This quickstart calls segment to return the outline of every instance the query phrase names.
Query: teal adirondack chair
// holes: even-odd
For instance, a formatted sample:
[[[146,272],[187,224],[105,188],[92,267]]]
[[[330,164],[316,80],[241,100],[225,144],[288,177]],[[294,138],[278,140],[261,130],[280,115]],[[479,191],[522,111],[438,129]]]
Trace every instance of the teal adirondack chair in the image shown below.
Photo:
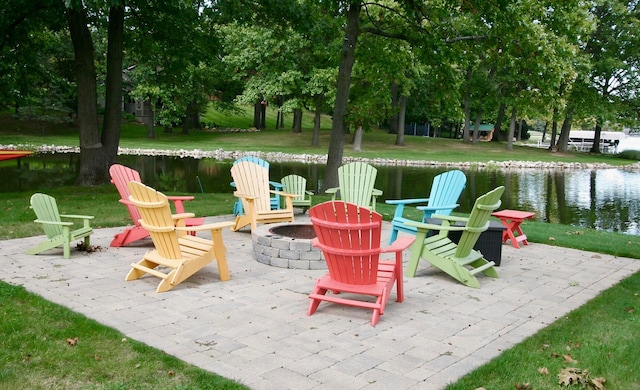
[[[312,201],[313,192],[307,190],[306,187],[307,179],[301,176],[292,174],[293,175],[288,175],[282,178],[280,182],[284,187],[284,191],[293,194],[297,195],[292,202],[294,207],[303,209],[303,213],[311,207]]]
[[[264,167],[269,171],[269,162],[255,156],[248,155],[240,158],[234,161],[233,166],[240,162],[246,161],[254,163],[260,166]],[[271,209],[276,210],[280,210],[280,195],[276,194],[270,199]],[[235,216],[240,215],[244,213],[242,202],[238,199],[234,204],[234,208],[233,212]],[[283,185],[280,183],[272,181],[269,181],[270,186],[274,188],[275,191],[282,191]],[[235,182],[231,182],[230,185],[234,188],[236,187]]]
[[[376,197],[382,195],[382,191],[374,188],[375,182],[377,175],[377,169],[369,164],[361,162],[354,162],[340,166],[338,170],[339,187],[327,189],[325,192],[332,195],[332,200],[335,200],[339,190],[341,200],[346,202],[369,208],[375,211],[376,207]]]
[[[34,193],[30,199],[31,207],[35,213],[37,218],[34,222],[41,224],[47,237],[47,240],[35,246],[28,249],[26,253],[34,255],[63,245],[63,254],[66,259],[70,258],[70,252],[72,241],[79,239],[84,239],[84,244],[87,249],[90,244],[90,236],[93,232],[89,222],[94,216],[76,215],[60,215],[55,198],[45,194],[39,193]],[[74,222],[68,221],[62,221],[62,218],[73,220],[82,221],[82,227],[72,230]]]
[[[400,200],[387,200],[386,203],[396,205],[394,216],[392,220],[392,229],[389,242],[391,245],[396,239],[400,231],[415,235],[417,230],[414,226],[408,226],[405,222],[412,221],[404,216],[405,205],[413,205],[422,203],[426,203],[426,206],[417,206],[417,209],[424,211],[422,221],[423,223],[434,214],[449,216],[454,209],[460,205],[457,202],[466,184],[466,176],[461,170],[453,170],[439,174],[434,178],[430,192],[429,198],[404,199]]]
[[[480,252],[472,249],[482,232],[488,230],[490,214],[499,207],[501,203],[500,199],[504,191],[504,186],[500,186],[478,198],[468,218],[452,216],[433,215],[432,218],[442,219],[442,225],[428,224],[410,221],[405,224],[417,228],[416,240],[411,248],[411,257],[406,270],[406,276],[411,277],[415,276],[420,259],[424,258],[432,265],[440,269],[462,283],[470,287],[480,288],[479,283],[475,275],[481,272],[490,277],[498,277],[493,261],[487,261]],[[459,243],[455,244],[448,237],[449,231],[462,231]],[[439,231],[439,233],[430,237],[426,237],[429,230]],[[452,226],[456,222],[466,222],[465,226]]]

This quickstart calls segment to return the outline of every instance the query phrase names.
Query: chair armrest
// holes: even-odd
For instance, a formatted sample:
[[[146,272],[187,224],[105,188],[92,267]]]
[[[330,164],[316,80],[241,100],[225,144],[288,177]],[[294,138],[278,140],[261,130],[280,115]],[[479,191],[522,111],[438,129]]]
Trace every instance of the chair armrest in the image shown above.
[[[462,222],[467,223],[469,219],[468,217],[456,216],[451,215],[447,215],[434,214],[431,218],[449,221],[458,222]]]
[[[94,216],[82,215],[76,215],[60,214],[60,217],[68,218],[73,219],[92,219],[96,218]]]
[[[306,190],[305,191],[306,194],[311,196],[315,194],[311,191],[307,190]]]
[[[234,191],[233,195],[237,197],[246,199],[250,199],[252,200],[257,198],[257,197],[245,194],[242,194],[236,191]]]
[[[285,186],[279,182],[269,181],[269,184],[277,191],[278,191],[282,190]]]
[[[408,248],[415,241],[415,237],[403,236],[399,237],[389,246],[381,249],[381,253],[395,252],[402,251]]]
[[[176,227],[176,230],[183,231],[210,231],[221,230],[225,228],[230,228],[234,226],[236,222],[230,221],[220,222],[205,224],[197,226],[185,227]]]
[[[272,190],[268,191],[273,194],[277,194],[278,195],[287,197],[294,198],[298,196],[297,194],[293,194],[279,191]]]
[[[167,196],[167,199],[173,202],[175,207],[176,213],[184,213],[184,209],[183,202],[185,201],[189,201],[194,199],[194,196]]]
[[[339,187],[333,187],[335,188],[330,188],[326,190],[325,189],[325,194],[333,195],[332,196],[332,201],[336,200],[337,192],[339,191]]]
[[[453,204],[449,205],[431,206],[417,206],[416,208],[419,210],[433,211],[434,210],[442,210],[451,209],[455,208],[459,206],[459,204]]]
[[[415,227],[419,230],[432,230],[443,231],[441,230],[450,231],[463,231],[467,228],[463,226],[459,227],[448,225],[438,225],[423,223],[415,221],[406,221],[404,225]]]
[[[73,222],[65,222],[49,221],[45,221],[36,219],[34,222],[37,223],[52,225],[65,226],[72,226],[73,224]]]
[[[409,204],[424,203],[428,202],[429,198],[416,198],[414,199],[408,199],[390,200],[386,200],[385,203],[390,204],[398,205],[401,204],[405,205]]]
[[[176,214],[172,214],[172,219],[175,220],[185,219],[190,218],[194,218],[196,214],[192,213],[178,213]]]
[[[381,196],[383,193],[383,191],[378,189],[375,189],[375,187],[372,191],[372,196],[376,197],[377,196]]]

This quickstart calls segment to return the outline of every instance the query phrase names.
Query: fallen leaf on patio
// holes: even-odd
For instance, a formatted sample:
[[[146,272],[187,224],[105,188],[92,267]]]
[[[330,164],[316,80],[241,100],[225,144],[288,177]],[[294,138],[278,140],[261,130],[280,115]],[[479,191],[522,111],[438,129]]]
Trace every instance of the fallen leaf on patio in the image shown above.
[[[542,375],[549,375],[549,371],[548,368],[544,367],[541,367],[537,369],[538,373],[540,373]]]
[[[75,346],[76,345],[78,341],[78,337],[74,337],[76,338],[67,338],[66,342],[67,340],[68,345],[73,346]]]

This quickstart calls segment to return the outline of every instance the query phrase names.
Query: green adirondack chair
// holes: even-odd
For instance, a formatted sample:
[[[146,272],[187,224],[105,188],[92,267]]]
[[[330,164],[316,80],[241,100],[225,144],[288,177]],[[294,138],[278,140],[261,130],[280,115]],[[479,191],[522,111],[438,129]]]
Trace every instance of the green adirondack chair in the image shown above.
[[[374,188],[377,172],[376,168],[366,163],[360,162],[354,162],[343,165],[338,168],[339,187],[327,189],[325,193],[332,195],[332,198],[335,202],[338,191],[341,199],[346,202],[369,208],[375,211],[376,207],[376,197],[382,195],[382,191]]]
[[[417,228],[416,240],[411,248],[411,257],[407,267],[406,276],[411,277],[415,276],[419,261],[423,258],[433,265],[467,286],[479,288],[479,283],[475,275],[481,273],[491,277],[498,277],[493,261],[487,261],[480,252],[472,249],[482,232],[488,230],[490,214],[499,207],[501,203],[500,199],[504,191],[504,187],[500,186],[478,198],[468,218],[463,217],[435,215],[431,217],[442,220],[442,225],[427,224],[413,221],[406,222],[406,224]],[[449,231],[462,231],[459,243],[455,244],[448,237]],[[426,237],[429,230],[436,230],[440,232],[430,237]],[[466,222],[465,226],[452,226],[456,222]]]
[[[386,200],[386,204],[392,204],[396,205],[394,216],[392,220],[392,229],[389,242],[390,244],[395,241],[400,231],[415,235],[417,230],[414,226],[406,226],[406,222],[413,221],[404,217],[404,210],[406,205],[427,204],[424,206],[417,206],[418,209],[423,211],[423,223],[434,214],[443,215],[450,215],[454,208],[460,206],[457,202],[466,184],[466,176],[461,170],[451,170],[435,176],[430,191],[429,198],[406,199],[396,200]]]
[[[37,218],[34,222],[41,224],[47,237],[47,240],[27,250],[26,254],[37,254],[55,248],[59,246],[63,246],[63,250],[64,258],[70,258],[70,250],[72,241],[79,239],[84,239],[84,245],[88,248],[90,244],[90,236],[93,232],[89,222],[94,216],[76,215],[60,215],[55,198],[45,194],[39,193],[34,193],[30,199],[31,207],[35,213]],[[79,221],[82,220],[82,227],[72,230],[75,222],[67,221],[62,221],[62,218]]]
[[[286,176],[281,179],[280,183],[284,186],[283,190],[289,193],[297,195],[292,201],[293,207],[300,208],[303,210],[303,213],[311,207],[312,202],[312,198],[313,192],[306,190],[306,186],[307,180],[303,177],[295,174],[291,174]]]

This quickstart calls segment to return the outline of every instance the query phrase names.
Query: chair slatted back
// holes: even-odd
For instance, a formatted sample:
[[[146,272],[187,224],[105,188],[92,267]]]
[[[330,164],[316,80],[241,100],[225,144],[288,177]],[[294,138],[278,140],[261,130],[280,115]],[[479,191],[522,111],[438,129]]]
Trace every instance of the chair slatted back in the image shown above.
[[[501,198],[505,190],[505,186],[499,186],[493,190],[477,198],[475,202],[466,225],[466,229],[462,234],[456,250],[455,256],[459,258],[465,257],[469,255],[473,247],[479,238],[481,233],[487,230],[489,226],[489,219],[493,211],[500,207],[501,203]]]
[[[377,175],[377,169],[369,164],[361,162],[353,162],[341,166],[338,170],[339,185],[341,194],[340,195],[341,200],[361,206],[366,207],[371,207],[373,192]]]
[[[283,177],[280,182],[285,186],[284,191],[291,194],[295,194],[296,196],[293,200],[304,200],[306,196],[306,185],[307,181],[304,177],[297,175],[288,175]]]
[[[127,184],[130,194],[129,200],[137,207],[142,217],[140,223],[149,232],[155,247],[158,252],[162,257],[170,259],[180,259],[182,256],[168,200],[166,196],[158,191],[139,182],[131,181]]]
[[[452,170],[440,174],[434,177],[429,197],[428,206],[431,208],[442,206],[449,206],[456,203],[465,187],[466,183],[466,176],[461,170]],[[423,217],[423,222],[433,214],[450,215],[453,210],[451,207],[446,209],[439,209],[434,212],[425,213]]]
[[[109,172],[111,177],[111,181],[117,189],[121,197],[122,202],[126,206],[131,218],[135,225],[138,225],[141,218],[141,214],[135,205],[132,204],[128,201],[131,194],[127,184],[132,181],[141,182],[141,178],[138,171],[119,164],[114,164],[110,167]]]
[[[36,193],[31,196],[30,202],[31,206],[35,213],[38,220],[50,222],[61,222],[61,220],[58,209],[56,199],[46,194]],[[62,227],[58,225],[46,224],[41,224],[44,230],[46,235],[49,239],[59,236],[64,233]]]
[[[355,285],[371,285],[377,283],[382,221],[382,215],[367,208],[343,201],[329,201],[312,207],[309,211],[316,235],[316,244],[323,252],[332,279],[339,282]]]
[[[241,194],[253,196],[257,198],[254,202],[257,213],[271,211],[269,185],[269,173],[268,169],[255,163],[247,161],[243,161],[232,165],[231,170],[232,177],[236,186],[236,191]],[[242,200],[244,209],[248,210],[249,206],[243,198]]]

